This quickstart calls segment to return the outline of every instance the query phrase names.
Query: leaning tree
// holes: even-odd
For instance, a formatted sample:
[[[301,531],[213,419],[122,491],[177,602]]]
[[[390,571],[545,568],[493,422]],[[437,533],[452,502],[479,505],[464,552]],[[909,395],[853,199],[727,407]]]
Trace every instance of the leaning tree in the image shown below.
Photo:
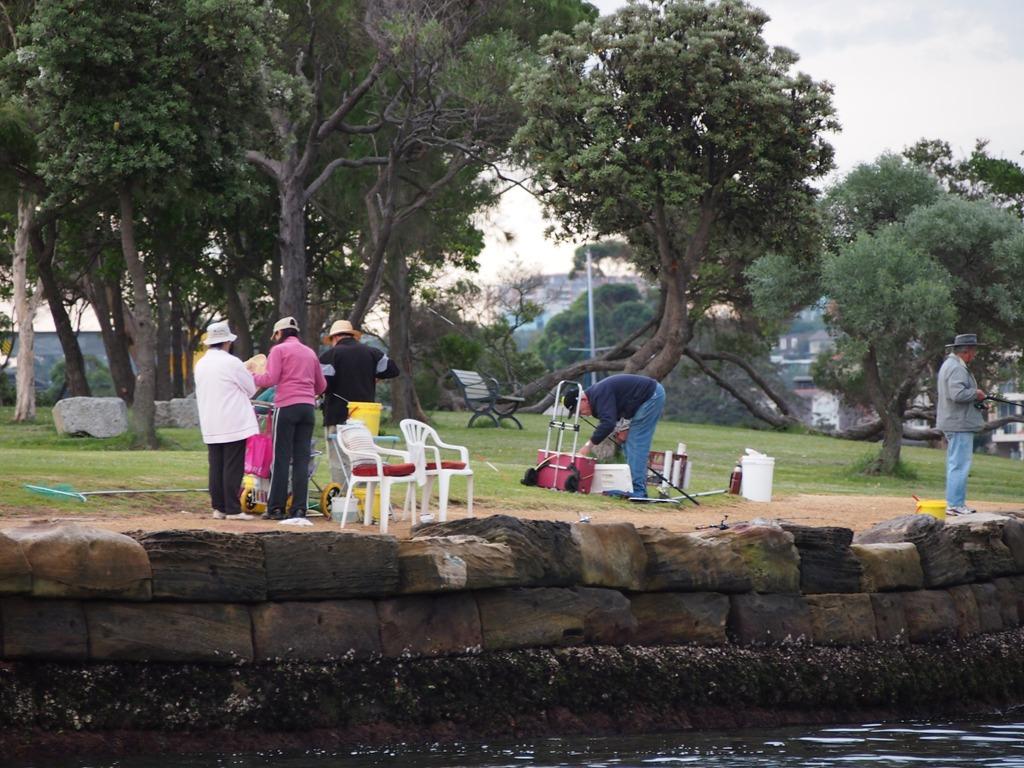
[[[552,34],[542,44],[543,62],[518,82],[528,119],[516,138],[524,160],[536,173],[535,183],[548,214],[560,222],[562,235],[622,236],[630,243],[636,265],[658,279],[662,302],[652,323],[602,356],[556,371],[527,385],[522,393],[530,397],[549,388],[554,381],[596,370],[626,370],[663,378],[687,352],[700,317],[712,307],[743,300],[743,268],[765,250],[807,253],[817,248],[812,212],[815,194],[808,182],[832,168],[833,151],[823,134],[837,129],[828,85],[791,71],[798,58],[790,49],[769,47],[761,34],[768,15],[737,0],[710,3],[699,0],[633,0],[625,9],[592,23],[577,26],[573,34]],[[707,362],[690,349],[699,365]]]

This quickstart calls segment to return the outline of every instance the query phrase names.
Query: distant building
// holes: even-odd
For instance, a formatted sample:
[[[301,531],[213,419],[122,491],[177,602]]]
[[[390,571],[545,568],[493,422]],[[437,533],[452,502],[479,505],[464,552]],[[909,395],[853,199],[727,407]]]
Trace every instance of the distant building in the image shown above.
[[[541,284],[526,297],[543,308],[541,314],[532,322],[521,327],[520,331],[524,333],[540,331],[554,317],[569,308],[576,299],[587,292],[587,281],[585,273],[571,278],[564,274],[543,275]],[[605,285],[618,284],[631,284],[637,287],[641,294],[645,294],[651,286],[644,278],[633,275],[596,275],[591,278],[594,291]]]
[[[49,388],[51,381],[50,371],[57,362],[65,359],[47,303],[43,303],[36,312],[33,324],[35,331],[33,347],[35,385],[37,390]],[[81,350],[84,356],[96,356],[105,366],[107,362],[106,351],[95,314],[88,305],[82,304],[72,309],[72,318]],[[6,363],[5,372],[13,378],[16,374],[19,344],[18,329],[15,321],[13,340],[10,348],[0,347],[0,366]],[[14,318],[13,306],[8,302],[0,302],[0,312]]]

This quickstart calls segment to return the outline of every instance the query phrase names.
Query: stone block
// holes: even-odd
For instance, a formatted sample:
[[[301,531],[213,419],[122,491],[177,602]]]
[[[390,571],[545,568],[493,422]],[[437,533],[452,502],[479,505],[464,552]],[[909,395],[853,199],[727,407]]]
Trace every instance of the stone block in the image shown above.
[[[199,426],[199,417],[197,401],[193,396],[185,398],[177,398],[167,401],[155,401],[156,411],[155,420],[157,428],[195,428]]]
[[[878,641],[889,641],[905,643],[909,642],[909,636],[901,593],[874,593],[869,595],[874,615],[876,636]]]
[[[1013,559],[1016,574],[1024,574],[1024,522],[1016,517],[1006,516],[1003,524],[1002,533],[1003,542],[1009,550]]]
[[[952,596],[945,590],[918,590],[901,594],[910,643],[928,643],[947,640],[956,636],[959,622]]]
[[[856,544],[911,542],[917,547],[926,588],[945,587],[968,583],[974,580],[973,570],[966,555],[948,534],[943,523],[930,515],[914,514],[899,517],[880,523],[868,531],[859,533],[853,538]]]
[[[379,656],[381,652],[380,630],[376,607],[372,599],[331,601],[266,603],[252,607],[254,655],[256,660],[289,659],[304,661],[325,661],[347,658],[361,659]]]
[[[151,596],[151,569],[145,549],[131,537],[103,529],[72,523],[42,523],[4,530],[6,534],[18,542],[32,570],[32,595],[36,597],[75,598],[114,598],[126,600],[149,600]]]
[[[870,596],[862,593],[844,594],[813,594],[805,597],[810,613],[812,628],[812,639],[815,644],[832,645],[857,645],[875,642],[877,637],[874,613]]]
[[[267,586],[263,547],[258,536],[249,534],[233,534],[216,531],[195,529],[191,530],[166,530],[132,534],[147,553],[152,570],[152,598],[189,602],[201,601],[222,602],[260,602],[266,600]]]
[[[245,606],[211,603],[152,603],[144,604],[93,602],[84,604],[90,644],[90,657],[95,660],[118,661],[174,662],[228,664],[253,660],[252,628],[249,610]]]
[[[729,610],[729,600],[726,595],[715,593],[680,593],[664,592],[631,594],[629,598],[632,612],[637,621],[635,644],[652,646],[679,644],[720,645],[727,643],[726,626]]]
[[[861,564],[861,592],[870,593],[898,590],[914,590],[924,588],[924,577],[917,548],[912,542],[895,543],[857,544],[851,545],[851,551]]]
[[[781,522],[781,528],[791,534],[799,555],[800,591],[805,594],[855,593],[861,591],[861,566],[850,550],[853,534],[852,530],[839,527],[814,527]]]
[[[962,639],[978,634],[981,630],[979,610],[972,585],[961,585],[947,589],[951,597],[957,617],[957,636]]]
[[[433,596],[410,596],[376,601],[382,651],[385,657],[457,655],[479,651],[483,643],[480,618],[476,603],[471,593]]]
[[[127,432],[129,426],[126,403],[118,397],[70,397],[58,401],[51,410],[56,431],[60,434],[106,438],[117,436]]]
[[[4,532],[0,532],[0,595],[20,594],[30,592],[32,587],[32,574],[30,565],[19,543]]]
[[[637,591],[643,588],[648,558],[643,542],[632,523],[596,524],[572,524],[571,534],[581,553],[582,569],[582,583],[589,586],[615,588]]]
[[[1003,621],[998,587],[990,583],[978,583],[970,585],[974,595],[978,611],[979,629],[981,633],[991,633],[1003,631]]]
[[[335,532],[281,533],[258,534],[263,545],[267,582],[267,595],[270,600],[290,601],[301,600],[321,600],[390,595],[397,591],[399,579],[397,539],[388,536]]]
[[[745,645],[754,644],[778,644],[812,639],[813,627],[807,602],[802,596],[789,594],[743,594],[730,596],[730,610],[727,627],[728,634],[734,642]]]
[[[754,591],[764,594],[789,593],[798,593],[800,589],[799,555],[792,535],[776,525],[738,524],[727,530],[715,530],[703,531],[695,535],[708,540],[726,540],[744,564],[751,577],[751,586]]]
[[[1020,626],[1024,617],[1024,613],[1021,609],[1021,603],[1024,592],[1021,588],[1020,577],[1001,577],[995,579],[991,582],[997,591],[1003,627],[1008,629]]]
[[[425,537],[398,541],[399,591],[404,594],[482,589],[518,585],[518,573],[512,551],[506,544],[491,542],[476,536],[453,536],[449,537]]]
[[[1004,529],[1006,524],[1012,522],[1001,516],[981,513],[977,515],[948,518],[944,533],[964,554],[970,564],[974,579],[978,581],[987,581],[997,577],[1016,574],[1017,568],[1013,553],[1004,541]]]
[[[572,536],[570,524],[561,522],[522,519],[506,515],[494,515],[487,517],[461,519],[419,526],[414,529],[414,538],[442,536],[476,536],[491,542],[505,544],[511,551],[516,564],[518,586],[575,586],[582,582],[582,561],[579,547]]]
[[[753,587],[753,581],[749,568],[743,559],[733,548],[730,539],[719,537],[706,537],[693,533],[674,533],[658,528],[642,528],[638,530],[648,556],[648,569],[644,591],[678,591],[734,593],[749,592]]]
[[[88,656],[88,640],[85,616],[81,603],[67,600],[41,600],[13,597],[0,600],[0,625],[2,637],[0,644],[4,658],[74,659],[85,660]]]
[[[599,644],[621,644],[629,641],[636,629],[636,623],[626,597],[616,591],[590,588],[569,589],[561,588],[515,588],[478,593],[476,597],[482,626],[484,649],[489,650],[542,646],[569,646],[589,642]]]

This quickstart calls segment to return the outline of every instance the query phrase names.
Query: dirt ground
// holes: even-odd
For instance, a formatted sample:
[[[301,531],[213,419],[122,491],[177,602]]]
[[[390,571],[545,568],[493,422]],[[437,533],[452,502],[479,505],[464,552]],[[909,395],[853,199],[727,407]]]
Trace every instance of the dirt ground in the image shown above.
[[[804,525],[848,527],[856,531],[866,530],[878,522],[916,511],[912,498],[862,495],[806,495],[778,498],[769,503],[750,502],[741,498],[717,499],[714,506],[656,504],[638,505],[608,498],[606,505],[587,513],[593,523],[630,522],[637,526],[654,526],[676,531],[690,531],[724,522],[728,525],[758,519],[788,521]],[[194,497],[179,497],[148,505],[141,511],[103,511],[102,502],[91,501],[73,514],[52,511],[45,513],[36,512],[5,516],[7,526],[35,522],[76,522],[117,531],[203,528],[233,532],[265,530],[285,530],[299,532],[339,529],[339,524],[312,513],[309,519],[313,526],[296,527],[257,519],[249,521],[215,521]],[[474,504],[476,516],[506,514],[526,518],[577,522],[580,514],[562,509],[542,510],[525,510],[503,507],[498,503],[478,503]],[[392,519],[388,533],[404,539],[410,535],[409,520]],[[975,505],[981,511],[994,512],[1023,509],[1010,503],[982,502]],[[378,527],[349,523],[344,530],[358,533],[378,533]],[[465,517],[465,504],[456,502],[449,509],[449,520]]]

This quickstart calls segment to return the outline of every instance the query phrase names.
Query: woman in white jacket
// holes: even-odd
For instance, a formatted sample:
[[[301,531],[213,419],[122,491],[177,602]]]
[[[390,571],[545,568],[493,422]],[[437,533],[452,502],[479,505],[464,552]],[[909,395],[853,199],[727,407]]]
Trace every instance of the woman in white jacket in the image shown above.
[[[231,344],[238,337],[232,333],[227,322],[215,322],[208,326],[205,340],[208,350],[196,365],[194,374],[201,432],[208,449],[209,477],[209,490],[214,519],[248,520],[254,517],[241,511],[240,494],[245,458],[246,438],[260,431],[250,399],[257,392],[253,376],[245,367],[243,362],[230,353]]]

